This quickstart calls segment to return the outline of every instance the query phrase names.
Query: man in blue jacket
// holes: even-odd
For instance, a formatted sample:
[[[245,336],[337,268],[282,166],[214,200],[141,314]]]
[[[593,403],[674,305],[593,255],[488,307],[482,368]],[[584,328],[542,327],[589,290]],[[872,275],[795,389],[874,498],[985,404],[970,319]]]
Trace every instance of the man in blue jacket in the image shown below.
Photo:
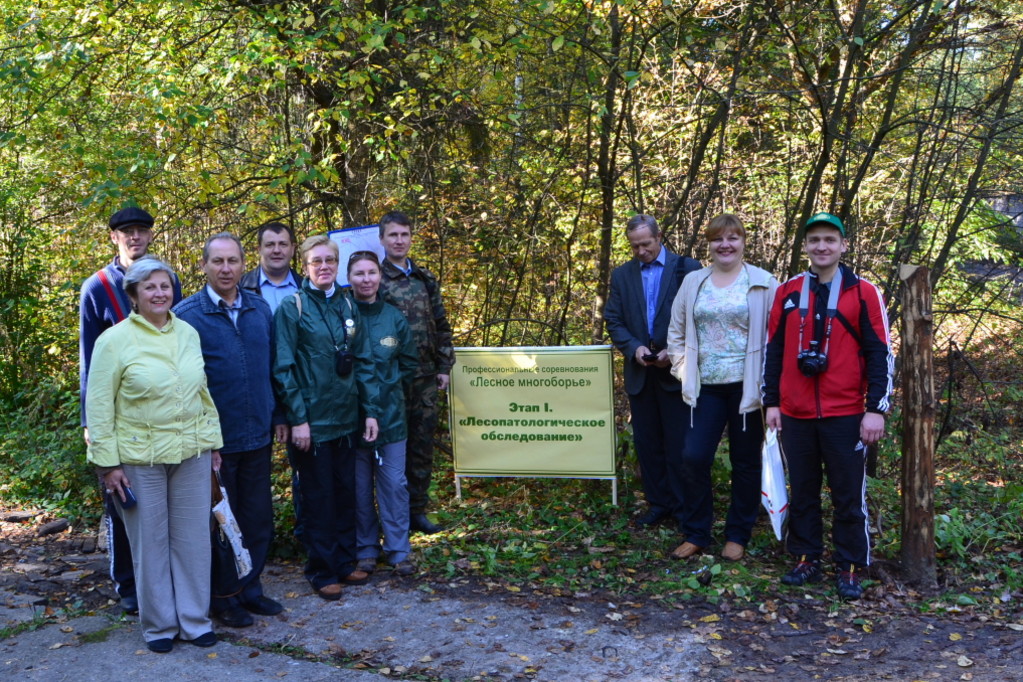
[[[147,254],[153,235],[154,217],[139,207],[128,207],[114,213],[109,219],[110,239],[117,249],[117,254],[112,262],[89,277],[81,287],[80,310],[80,373],[81,423],[85,440],[89,442],[85,397],[92,354],[97,338],[107,329],[127,318],[131,310],[131,303],[124,291],[123,281],[126,270],[136,260]],[[138,607],[131,550],[124,526],[110,495],[104,492],[110,571],[124,611],[131,614],[137,613]],[[174,278],[174,303],[181,300],[180,283]]]
[[[228,627],[244,627],[253,624],[251,613],[268,616],[279,614],[283,606],[264,595],[260,579],[273,537],[273,514],[271,488],[271,448],[274,431],[279,439],[286,437],[284,424],[273,426],[275,402],[271,379],[273,324],[269,306],[263,298],[239,287],[244,268],[244,255],[240,239],[229,233],[219,233],[209,238],[203,248],[201,262],[208,283],[204,288],[175,306],[173,312],[199,332],[209,390],[220,416],[223,441],[220,475],[252,560],[253,570],[234,588],[241,590],[235,594],[217,594],[217,587],[228,581],[218,571],[232,571],[234,566],[222,567],[214,562],[214,593],[211,606],[212,615]]]
[[[641,526],[650,526],[681,513],[681,495],[669,483],[667,460],[671,457],[681,457],[685,419],[679,383],[670,373],[670,361],[667,355],[667,333],[673,301],[684,276],[700,267],[698,260],[670,253],[663,245],[657,222],[651,215],[637,214],[627,222],[626,233],[634,258],[614,270],[611,276],[609,298],[604,311],[605,323],[613,343],[624,356],[624,384],[629,398],[634,441],[648,510],[634,521]]]

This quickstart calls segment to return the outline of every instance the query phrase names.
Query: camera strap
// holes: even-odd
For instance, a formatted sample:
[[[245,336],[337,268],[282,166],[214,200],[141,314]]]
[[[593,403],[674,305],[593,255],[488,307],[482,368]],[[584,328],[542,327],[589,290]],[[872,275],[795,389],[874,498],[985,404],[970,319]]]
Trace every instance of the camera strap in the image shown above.
[[[826,311],[826,323],[824,341],[822,350],[823,354],[827,354],[833,320],[837,315],[837,307],[841,291],[841,270],[837,270],[835,277],[831,283]],[[808,271],[804,274],[798,307],[800,318],[798,351],[803,351],[803,334],[809,310],[810,282],[813,275]]]
[[[338,316],[341,321],[343,334],[343,349],[348,351],[348,327],[350,323],[354,326],[351,318],[345,319],[339,305],[338,312]],[[343,350],[338,345],[334,334],[321,307],[317,305],[316,307],[327,330],[336,351]],[[343,301],[348,302],[349,312],[351,312],[351,302],[339,290],[334,293],[341,296]],[[326,303],[329,305],[329,298]]]

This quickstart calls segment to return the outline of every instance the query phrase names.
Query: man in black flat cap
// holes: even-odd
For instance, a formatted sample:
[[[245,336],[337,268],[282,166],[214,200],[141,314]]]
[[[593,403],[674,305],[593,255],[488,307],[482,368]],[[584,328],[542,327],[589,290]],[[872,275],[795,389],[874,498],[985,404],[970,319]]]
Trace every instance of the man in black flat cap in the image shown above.
[[[102,332],[126,318],[131,310],[130,302],[123,288],[123,281],[126,270],[134,261],[145,255],[152,240],[153,217],[142,208],[128,207],[114,213],[109,219],[110,237],[118,252],[112,262],[88,278],[82,285],[80,303],[80,366],[81,422],[87,443],[89,439],[85,400],[90,362],[95,342]],[[111,496],[104,494],[107,516],[108,550],[111,560],[111,575],[121,600],[122,609],[128,613],[136,613],[138,609],[132,560],[128,539],[122,522],[113,506]],[[174,303],[181,300],[180,283],[174,278]]]

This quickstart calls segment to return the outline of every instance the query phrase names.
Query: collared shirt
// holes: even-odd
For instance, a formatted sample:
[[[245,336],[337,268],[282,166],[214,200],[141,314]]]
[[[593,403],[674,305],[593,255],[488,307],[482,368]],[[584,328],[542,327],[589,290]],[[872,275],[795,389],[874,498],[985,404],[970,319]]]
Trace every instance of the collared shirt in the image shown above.
[[[661,281],[666,259],[666,251],[662,244],[657,257],[650,263],[641,265],[641,274],[645,299],[649,336],[652,340],[654,334],[654,321],[656,314]]]
[[[299,285],[295,280],[290,270],[283,281],[279,284],[275,283],[268,278],[262,267],[258,269],[259,275],[259,285],[261,294],[270,306],[272,313],[275,312],[281,301],[299,291]]]
[[[412,272],[412,263],[410,259],[406,258],[406,267],[401,269],[406,276],[411,276]]]
[[[234,302],[230,304],[213,290],[213,289],[208,283],[206,289],[207,293],[212,301],[216,305],[221,309],[227,312],[234,326],[237,328],[237,321],[239,312],[241,309],[241,295],[239,290],[236,296]]]

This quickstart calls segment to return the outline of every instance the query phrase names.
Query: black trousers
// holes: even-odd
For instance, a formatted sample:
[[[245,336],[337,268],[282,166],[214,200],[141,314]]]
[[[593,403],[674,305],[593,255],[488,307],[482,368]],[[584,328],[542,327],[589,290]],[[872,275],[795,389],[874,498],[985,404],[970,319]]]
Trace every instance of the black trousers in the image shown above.
[[[272,446],[269,442],[266,446],[250,451],[222,454],[220,476],[226,490],[232,511],[236,518],[252,560],[253,570],[242,582],[241,594],[225,598],[213,597],[211,607],[215,613],[231,607],[236,607],[255,600],[263,595],[260,577],[268,556],[274,532],[271,484],[271,454]]]
[[[681,521],[682,505],[682,492],[669,471],[669,460],[680,460],[685,441],[685,407],[679,391],[668,391],[652,377],[648,376],[644,387],[639,393],[629,396],[634,441],[640,468],[645,497],[652,510],[666,512]]]
[[[849,566],[864,567],[870,564],[870,551],[866,497],[866,450],[859,437],[861,414],[820,419],[796,419],[782,415],[781,438],[791,487],[787,540],[787,551],[798,556],[806,555],[808,559],[819,559],[823,553],[822,483],[826,474],[833,508],[832,539],[834,545],[833,560],[840,570],[848,570]]]
[[[300,488],[304,541],[308,551],[305,575],[313,587],[318,589],[341,580],[354,570],[356,561],[356,495],[355,491],[356,457],[351,436],[345,436],[331,441],[314,443],[310,451],[295,450],[294,455],[301,482]]]
[[[103,496],[107,519],[107,528],[108,554],[110,561],[110,575],[115,584],[115,588],[121,598],[136,597],[136,587],[133,560],[129,541],[123,521],[113,500],[113,495],[109,494],[104,491]]]

